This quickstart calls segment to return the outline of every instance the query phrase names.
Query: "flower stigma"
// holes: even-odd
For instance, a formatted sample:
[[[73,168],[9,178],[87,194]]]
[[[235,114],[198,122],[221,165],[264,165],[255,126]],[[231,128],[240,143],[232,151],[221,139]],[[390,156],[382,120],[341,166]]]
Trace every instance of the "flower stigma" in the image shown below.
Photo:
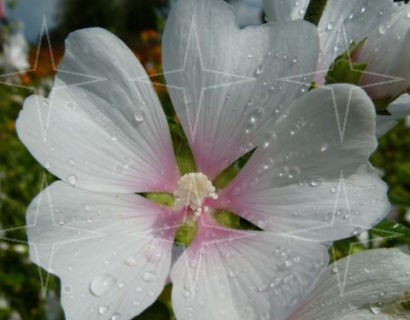
[[[201,215],[203,211],[208,212],[210,208],[206,206],[204,201],[206,198],[217,199],[218,197],[216,193],[216,190],[212,183],[207,176],[199,172],[194,173],[190,173],[183,175],[180,179],[178,183],[178,189],[174,192],[175,202],[175,208],[180,209],[184,209],[188,210],[193,213],[194,221]]]

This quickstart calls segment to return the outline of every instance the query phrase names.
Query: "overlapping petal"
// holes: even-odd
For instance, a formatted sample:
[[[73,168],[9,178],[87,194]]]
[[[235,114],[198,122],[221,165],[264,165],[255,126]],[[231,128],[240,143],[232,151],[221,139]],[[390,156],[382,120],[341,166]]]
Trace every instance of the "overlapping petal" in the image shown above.
[[[286,0],[264,0],[264,5],[266,16],[269,21],[282,21],[303,19],[309,4],[309,0],[292,1]]]
[[[409,290],[410,286],[410,255],[397,249],[377,249],[358,253],[331,264],[322,276],[314,289],[303,304],[288,320],[321,320],[330,319],[341,320],[354,319],[362,320],[366,319],[375,320],[408,319],[408,315],[400,305],[400,301]]]
[[[336,57],[347,50],[347,46],[353,41],[357,42],[367,39],[362,49],[353,57],[354,61],[368,64],[366,72],[363,76],[361,83],[374,98],[397,97],[410,89],[410,59],[408,54],[410,43],[410,6],[391,1],[379,0],[370,1],[364,0],[353,1],[347,0],[328,0],[325,9],[318,25],[321,49],[318,66],[318,73],[315,77],[315,81],[322,85],[325,81],[325,74]],[[269,21],[278,21],[290,19],[300,19],[304,17],[297,14],[297,7],[307,8],[307,4],[302,1],[294,1],[264,0],[265,10]]]
[[[233,10],[227,3],[215,0],[182,0],[177,2],[168,19],[163,38],[163,62],[165,74],[171,97],[177,113],[191,146],[199,170],[212,179],[225,168],[242,155],[263,141],[266,130],[284,107],[307,89],[302,85],[283,80],[292,76],[306,74],[315,70],[318,52],[318,41],[315,27],[305,22],[268,24],[240,29],[237,25]],[[306,76],[307,84],[310,78]]]
[[[71,34],[66,42],[66,53],[60,65],[53,89],[48,99],[38,96],[32,96],[27,99],[17,121],[17,131],[20,138],[37,160],[47,169],[61,179],[79,187],[96,191],[135,192],[154,191],[171,193],[176,186],[179,175],[166,120],[160,104],[151,84],[133,82],[131,79],[146,74],[131,51],[114,35],[102,29],[95,28],[81,30]],[[77,85],[82,75],[95,76],[97,80]]]
[[[270,134],[274,139],[257,150],[239,174],[222,193],[218,204],[236,213],[265,229],[277,232],[292,233],[318,240],[329,241],[351,236],[362,228],[370,228],[387,214],[390,206],[386,196],[386,187],[377,174],[367,167],[368,158],[375,149],[377,144],[375,136],[375,114],[372,102],[363,90],[351,85],[340,84],[316,89],[305,95],[288,108],[286,113],[272,127],[276,130]]]
[[[328,259],[327,248],[319,243],[296,238],[275,235],[263,232],[243,231],[234,230],[215,225],[211,218],[206,216],[201,216],[196,237],[193,242],[177,261],[171,272],[171,277],[173,284],[172,298],[174,311],[178,319],[225,319],[229,320],[248,319],[284,319],[309,291],[320,273],[326,265]]]
[[[331,64],[336,56],[347,50],[346,45],[339,45],[345,43],[344,36],[349,43],[353,41],[358,42],[367,38],[364,46],[354,58],[355,61],[368,64],[367,69],[368,73],[363,76],[361,84],[367,86],[367,91],[375,97],[397,96],[406,91],[409,86],[410,77],[408,73],[410,61],[408,54],[410,30],[410,7],[398,4],[391,1],[378,0],[370,2],[366,0],[352,1],[329,0],[319,24],[319,32],[321,44],[321,55],[319,59],[319,70],[326,70]],[[382,76],[400,77],[407,80],[397,82]],[[323,83],[323,79],[317,78],[318,82]],[[380,85],[371,86],[376,83]]]
[[[30,205],[27,212],[28,238],[30,245],[30,256],[33,261],[48,271],[59,276],[62,282],[61,297],[67,319],[130,319],[141,312],[155,301],[165,285],[170,267],[173,242],[176,227],[179,222],[178,215],[137,195],[121,195],[90,192],[71,187],[63,182],[56,182],[37,196]]]

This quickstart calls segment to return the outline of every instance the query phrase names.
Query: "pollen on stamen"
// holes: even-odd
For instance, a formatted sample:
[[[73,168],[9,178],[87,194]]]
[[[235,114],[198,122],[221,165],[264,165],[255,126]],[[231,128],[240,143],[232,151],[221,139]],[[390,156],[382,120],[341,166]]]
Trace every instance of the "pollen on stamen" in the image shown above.
[[[208,177],[202,173],[197,172],[195,173],[189,173],[182,176],[178,183],[178,189],[174,192],[175,202],[175,207],[179,209],[183,208],[187,208],[191,210],[196,217],[201,216],[202,210],[206,211],[210,211],[208,207],[203,207],[203,200],[208,197],[214,199],[218,198],[215,187],[212,184]]]

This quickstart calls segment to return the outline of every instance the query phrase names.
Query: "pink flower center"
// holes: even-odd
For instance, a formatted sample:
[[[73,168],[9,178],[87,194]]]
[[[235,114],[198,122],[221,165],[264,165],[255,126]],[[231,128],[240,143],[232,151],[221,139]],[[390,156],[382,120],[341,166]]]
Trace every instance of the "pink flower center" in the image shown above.
[[[212,184],[212,183],[204,173],[197,172],[195,173],[189,173],[182,176],[178,183],[178,189],[174,192],[175,202],[175,208],[180,209],[184,209],[188,210],[192,212],[196,218],[200,216],[203,211],[208,211],[209,209],[205,204],[207,198],[216,199],[218,198],[215,187]]]

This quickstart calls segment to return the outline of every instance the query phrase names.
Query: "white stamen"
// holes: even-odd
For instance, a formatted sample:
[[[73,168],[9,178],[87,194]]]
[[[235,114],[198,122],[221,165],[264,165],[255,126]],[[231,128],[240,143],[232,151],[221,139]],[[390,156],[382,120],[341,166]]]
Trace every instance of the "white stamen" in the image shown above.
[[[182,176],[178,184],[178,189],[174,192],[175,202],[175,207],[180,208],[189,207],[194,213],[196,217],[200,216],[202,212],[202,203],[204,198],[209,197],[213,199],[219,198],[215,192],[216,190],[207,176],[199,172],[197,173],[189,173]],[[209,208],[205,207],[204,210],[209,210]]]

